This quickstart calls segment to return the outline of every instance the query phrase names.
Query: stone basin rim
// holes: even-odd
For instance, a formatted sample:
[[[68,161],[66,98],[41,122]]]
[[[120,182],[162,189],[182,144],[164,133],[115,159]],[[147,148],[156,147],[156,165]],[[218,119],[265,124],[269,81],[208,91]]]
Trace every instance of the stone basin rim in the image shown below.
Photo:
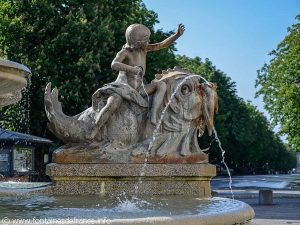
[[[175,224],[177,225],[181,224],[190,225],[226,225],[243,224],[245,225],[250,224],[251,219],[253,219],[255,215],[254,210],[247,204],[243,202],[236,200],[232,200],[240,203],[237,207],[232,209],[205,214],[182,215],[166,216],[158,216],[138,218],[116,219],[93,219],[75,218],[68,219],[58,218],[60,224],[64,225],[66,224],[70,225],[81,224],[88,224],[92,225],[96,224],[127,225],[142,225],[146,224],[167,225]],[[49,220],[50,221],[41,221],[41,223],[35,221],[32,223],[28,222],[25,224],[53,224],[53,221]],[[0,225],[5,224],[22,224],[22,220],[20,223],[14,221],[10,222],[4,221],[0,221]],[[220,199],[225,199],[223,198],[217,198]]]
[[[0,59],[0,106],[4,106],[8,105],[13,104],[19,101],[21,97],[21,89],[22,89],[27,86],[28,81],[26,80],[30,79],[31,75],[31,71],[25,66],[21,64],[8,60],[4,59]]]
[[[24,71],[28,74],[31,74],[31,70],[27,67],[19,63],[4,59],[0,59],[0,67],[6,67],[14,69],[18,69],[19,70]]]

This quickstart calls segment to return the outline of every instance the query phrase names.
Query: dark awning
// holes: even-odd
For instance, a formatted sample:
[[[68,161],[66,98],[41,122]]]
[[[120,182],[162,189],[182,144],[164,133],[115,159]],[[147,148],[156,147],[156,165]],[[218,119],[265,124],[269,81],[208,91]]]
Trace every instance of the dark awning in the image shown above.
[[[0,143],[3,142],[8,142],[16,144],[20,143],[25,144],[52,144],[52,141],[48,139],[35,136],[27,134],[5,130],[0,128]]]

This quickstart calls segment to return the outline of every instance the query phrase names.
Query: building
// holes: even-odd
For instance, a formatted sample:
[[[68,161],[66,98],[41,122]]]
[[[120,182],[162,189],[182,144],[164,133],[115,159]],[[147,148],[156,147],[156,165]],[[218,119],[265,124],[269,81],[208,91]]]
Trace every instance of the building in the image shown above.
[[[51,140],[31,135],[21,133],[17,132],[8,131],[0,128],[0,177],[24,176],[28,176],[30,180],[42,180],[45,176],[45,164],[48,163],[48,150],[52,143]]]

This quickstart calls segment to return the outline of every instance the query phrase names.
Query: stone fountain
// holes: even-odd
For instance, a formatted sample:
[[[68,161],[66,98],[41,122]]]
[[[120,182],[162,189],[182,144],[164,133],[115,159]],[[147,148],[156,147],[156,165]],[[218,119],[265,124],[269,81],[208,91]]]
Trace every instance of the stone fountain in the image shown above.
[[[150,31],[144,25],[132,24],[126,31],[126,43],[112,62],[112,69],[119,71],[117,80],[96,90],[92,97],[92,106],[75,116],[68,116],[63,113],[57,88],[52,89],[51,82],[47,84],[44,97],[45,109],[49,122],[49,129],[65,143],[53,153],[52,163],[48,164],[46,173],[51,177],[53,184],[49,187],[32,192],[33,199],[21,199],[16,205],[25,205],[20,210],[20,216],[27,218],[42,218],[46,216],[59,219],[61,224],[203,224],[219,225],[249,224],[254,215],[253,209],[245,203],[234,200],[211,197],[210,179],[217,174],[215,166],[208,163],[208,157],[198,145],[198,138],[207,129],[210,136],[214,130],[214,115],[218,108],[217,86],[200,76],[176,67],[156,75],[149,85],[142,82],[145,73],[147,52],[154,51],[167,47],[183,34],[184,26],[180,24],[176,33],[160,43],[149,44]],[[147,209],[139,209],[134,206],[145,203],[140,196],[160,200],[153,213]],[[118,201],[117,206],[112,206],[107,198],[121,199],[122,195],[125,201]],[[32,201],[41,208],[31,210]],[[52,196],[57,196],[58,205],[54,206]],[[84,205],[83,210],[76,207],[79,201]],[[36,224],[46,224],[44,220],[30,222]],[[77,220],[78,216],[89,220],[81,221]],[[12,199],[4,200],[10,204],[14,204]],[[127,215],[128,208],[132,210],[133,214]],[[44,195],[49,197],[39,198]],[[198,80],[204,80],[203,84]],[[63,203],[58,199],[64,199]]]
[[[112,68],[120,72],[116,81],[99,88],[92,96],[92,106],[75,116],[68,116],[63,113],[62,106],[58,99],[59,95],[57,87],[52,90],[51,83],[46,86],[44,99],[46,113],[49,120],[49,128],[55,135],[66,143],[53,153],[53,162],[47,166],[47,173],[51,178],[54,185],[46,191],[51,194],[60,195],[94,195],[107,196],[123,194],[137,196],[137,195],[180,196],[206,199],[211,197],[210,180],[216,173],[215,166],[208,163],[208,156],[199,147],[197,137],[202,135],[206,128],[210,136],[214,129],[214,115],[218,108],[217,88],[215,84],[208,82],[202,77],[176,67],[162,72],[149,84],[143,84],[143,78],[147,52],[167,47],[177,39],[184,31],[184,26],[180,25],[176,33],[162,42],[154,44],[149,44],[150,31],[144,25],[134,24],[129,27],[126,32],[127,43],[117,55],[112,64]],[[177,221],[201,224],[246,224],[255,216],[251,207],[243,203],[231,211],[205,215],[181,216]],[[122,224],[145,224],[145,219],[139,220],[122,221]],[[169,220],[164,222],[160,219],[153,218],[159,224],[171,224]],[[200,83],[200,78],[206,82]],[[109,221],[114,224],[114,220]]]
[[[12,104],[14,104],[20,100],[22,96],[21,94],[21,90],[25,87],[27,86],[27,80],[30,76],[31,75],[31,71],[25,66],[21,64],[7,60],[0,59],[0,107],[6,106]]]
[[[210,128],[212,117],[216,108],[216,90],[215,85],[199,84],[198,78],[178,69],[172,69],[162,73],[159,79],[167,84],[167,91],[161,108],[163,109],[170,103],[162,118],[158,133],[154,134],[155,128],[147,117],[147,108],[126,100],[122,104],[118,112],[112,115],[103,128],[98,131],[94,138],[82,140],[81,138],[87,136],[95,126],[96,118],[100,111],[97,107],[102,105],[105,97],[94,99],[93,106],[73,117],[69,117],[63,114],[60,103],[57,98],[58,94],[57,88],[50,92],[50,84],[46,87],[45,98],[45,108],[50,122],[49,127],[56,135],[66,141],[65,145],[56,150],[53,154],[53,163],[47,166],[47,173],[53,180],[55,184],[53,188],[55,193],[68,194],[108,194],[126,192],[133,195],[138,182],[139,194],[178,194],[193,195],[199,197],[207,197],[211,196],[210,180],[216,173],[215,166],[208,164],[208,156],[202,152],[198,145],[197,136],[203,133],[206,125]],[[121,86],[120,94],[125,92],[127,96],[139,94],[128,86]],[[181,82],[182,88],[171,100],[171,95]],[[97,92],[104,91],[109,87],[105,87]],[[147,106],[146,100],[142,105]],[[187,88],[189,92],[183,92]]]

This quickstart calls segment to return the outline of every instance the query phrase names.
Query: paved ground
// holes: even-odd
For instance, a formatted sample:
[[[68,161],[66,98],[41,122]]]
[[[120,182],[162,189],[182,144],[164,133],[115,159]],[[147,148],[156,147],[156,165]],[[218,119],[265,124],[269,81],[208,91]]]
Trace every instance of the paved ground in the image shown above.
[[[255,218],[252,223],[252,225],[300,225],[300,198],[299,181],[300,175],[280,175],[278,176],[272,175],[270,176],[245,176],[233,177],[233,185],[234,189],[233,192],[235,199],[243,201],[252,206],[256,214]],[[216,178],[212,183],[212,189],[217,192],[219,197],[226,197],[231,198],[231,192],[228,188],[228,178]],[[258,205],[258,197],[259,189],[262,189],[269,188],[273,190],[273,205]],[[277,187],[277,189],[273,188]]]
[[[256,215],[253,221],[252,225],[285,225],[289,224],[296,225],[300,225],[300,191],[274,191],[274,197],[272,205],[258,205],[258,190],[234,190],[235,199],[245,202],[251,206],[252,206],[254,210]],[[218,196],[222,197],[226,197],[230,198],[231,196],[230,191],[217,190]]]
[[[279,220],[275,219],[277,220],[271,219],[255,219],[252,223],[251,225],[298,225],[300,224],[299,220]]]
[[[275,198],[274,200],[274,204],[272,205],[259,205],[257,199],[239,199],[247,203],[252,206],[256,214],[255,219],[252,224],[263,225],[268,224],[277,225],[292,224],[296,224],[300,225],[300,198]]]

